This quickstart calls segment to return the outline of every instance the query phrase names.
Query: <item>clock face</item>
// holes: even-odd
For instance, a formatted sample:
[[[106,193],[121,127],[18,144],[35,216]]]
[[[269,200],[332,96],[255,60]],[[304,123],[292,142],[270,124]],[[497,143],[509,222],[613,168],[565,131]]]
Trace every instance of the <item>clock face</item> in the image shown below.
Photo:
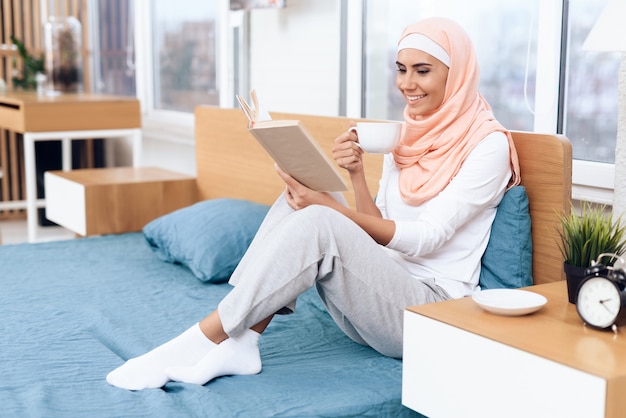
[[[599,328],[606,328],[612,326],[619,314],[621,306],[620,293],[616,285],[608,278],[600,276],[588,279],[580,286],[577,303],[577,309],[580,316],[586,323]]]

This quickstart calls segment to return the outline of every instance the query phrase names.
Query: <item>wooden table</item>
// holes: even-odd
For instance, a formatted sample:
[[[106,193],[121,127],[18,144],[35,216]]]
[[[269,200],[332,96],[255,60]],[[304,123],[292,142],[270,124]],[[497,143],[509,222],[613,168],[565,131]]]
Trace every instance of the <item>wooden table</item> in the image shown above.
[[[26,200],[15,202],[0,202],[0,210],[27,208],[28,238],[30,242],[36,241],[37,221],[37,207],[45,207],[45,199],[37,200],[35,153],[35,142],[42,141],[58,140],[62,142],[62,166],[64,171],[71,170],[71,141],[78,139],[103,138],[131,138],[133,145],[133,166],[139,166],[141,153],[141,117],[139,101],[135,98],[119,96],[95,94],[64,94],[53,96],[39,95],[35,92],[0,92],[0,128],[23,134],[24,148],[24,162],[26,189]]]
[[[114,167],[112,168],[82,169],[67,171],[46,171],[45,176],[47,218],[82,236],[110,234],[139,231],[148,223],[158,217],[197,202],[197,187],[195,177],[155,167]]]
[[[408,308],[405,313],[403,376],[403,404],[428,416],[535,417],[623,417],[626,409],[626,330],[622,329],[617,333],[598,331],[584,326],[573,304],[568,303],[566,285],[564,280],[525,289],[547,296],[548,303],[538,312],[525,316],[513,317],[499,316],[484,311],[471,298],[467,298]]]

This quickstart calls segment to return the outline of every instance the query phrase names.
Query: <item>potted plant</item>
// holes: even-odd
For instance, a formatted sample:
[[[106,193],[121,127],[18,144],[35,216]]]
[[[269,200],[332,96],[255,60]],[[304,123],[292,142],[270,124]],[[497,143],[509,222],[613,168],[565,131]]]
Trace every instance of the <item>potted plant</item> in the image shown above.
[[[44,58],[42,53],[40,58],[32,56],[22,42],[13,36],[11,36],[11,41],[16,47],[19,55],[22,59],[22,69],[15,74],[12,79],[14,87],[21,88],[25,90],[34,90],[37,86],[37,74],[42,74],[44,71]]]
[[[622,255],[626,247],[624,239],[626,235],[626,228],[621,223],[621,216],[615,220],[611,211],[607,211],[605,205],[595,205],[584,201],[579,213],[573,207],[569,214],[559,214],[561,230],[559,230],[560,240],[560,249],[564,259],[564,269],[566,276],[569,303],[576,303],[579,282],[585,277],[585,271],[599,255],[605,253]],[[612,265],[615,260],[611,258],[606,264]]]

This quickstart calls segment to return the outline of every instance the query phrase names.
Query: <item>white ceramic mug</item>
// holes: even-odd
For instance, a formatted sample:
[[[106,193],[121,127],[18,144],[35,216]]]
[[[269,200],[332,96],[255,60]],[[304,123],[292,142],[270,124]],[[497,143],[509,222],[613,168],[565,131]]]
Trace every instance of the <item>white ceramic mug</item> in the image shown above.
[[[358,145],[364,150],[369,153],[382,154],[391,152],[396,146],[400,139],[402,127],[402,122],[357,122],[356,127],[350,128],[350,131],[355,132],[358,137]]]

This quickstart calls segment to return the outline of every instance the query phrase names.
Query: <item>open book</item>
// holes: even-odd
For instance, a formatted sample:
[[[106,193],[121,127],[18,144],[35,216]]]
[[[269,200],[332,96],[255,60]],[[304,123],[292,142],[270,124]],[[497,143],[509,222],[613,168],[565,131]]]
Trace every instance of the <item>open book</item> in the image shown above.
[[[327,192],[348,190],[347,184],[335,164],[326,154],[299,120],[273,120],[259,106],[256,94],[254,90],[250,94],[253,104],[253,108],[240,96],[236,96],[249,121],[248,130],[253,135],[281,169],[293,177],[302,184],[314,190]]]

